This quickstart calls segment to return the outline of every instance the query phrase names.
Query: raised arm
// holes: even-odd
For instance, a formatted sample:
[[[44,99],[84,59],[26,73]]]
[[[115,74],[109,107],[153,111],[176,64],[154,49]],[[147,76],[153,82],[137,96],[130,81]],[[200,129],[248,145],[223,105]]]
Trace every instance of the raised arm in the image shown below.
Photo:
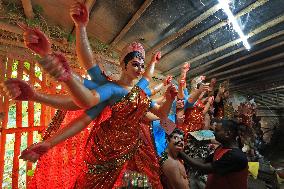
[[[87,8],[84,4],[77,1],[75,1],[71,6],[70,11],[70,15],[76,27],[76,51],[80,65],[87,70],[88,70],[96,65],[93,54],[87,35],[86,27],[89,21],[89,12]]]
[[[154,73],[156,63],[158,63],[158,62],[161,58],[161,52],[158,52],[154,54],[151,60],[146,69],[144,75],[143,73],[143,77],[149,81],[151,80]]]
[[[197,99],[198,101],[199,96],[203,93],[201,92],[208,91],[209,89],[209,85],[207,85],[201,84],[199,88],[198,89],[194,89],[189,96],[188,101],[190,103],[194,103]]]
[[[2,84],[2,88],[4,92],[4,94],[10,98],[11,99],[22,101],[32,101],[45,104],[46,105],[57,109],[72,110],[76,110],[81,109],[73,102],[71,97],[67,95],[53,95],[41,93],[34,90],[27,82],[17,79],[8,79],[8,80],[3,83],[5,84]]]
[[[172,104],[175,99],[176,95],[177,95],[177,91],[176,87],[172,84],[167,89],[165,93],[165,100],[161,105],[155,104],[155,105],[150,111],[160,118],[163,119],[167,118],[168,115],[171,109]]]
[[[214,96],[213,96],[209,97],[209,98],[206,104],[205,105],[204,110],[203,108],[203,113],[204,115],[208,112],[214,101]]]
[[[152,96],[156,94],[165,86],[166,86],[171,83],[172,79],[172,76],[167,76],[163,81],[163,82],[155,86],[151,89],[150,90],[151,95],[150,93],[151,97]]]
[[[190,68],[190,64],[189,63],[185,63],[181,69],[181,73],[179,81],[178,90],[178,98],[180,99],[184,99],[185,93],[184,95],[184,91],[186,88],[186,75]]]
[[[59,131],[47,140],[37,144],[35,144],[29,147],[22,152],[20,158],[26,161],[30,161],[34,162],[36,161],[44,154],[50,149],[56,145],[69,138],[76,135],[77,134],[90,124],[92,120],[93,119],[88,116],[89,115],[83,114],[74,120],[65,127]]]
[[[221,100],[223,93],[224,95],[225,87],[221,85],[220,86],[218,90],[217,94],[215,98],[215,102],[219,103]]]

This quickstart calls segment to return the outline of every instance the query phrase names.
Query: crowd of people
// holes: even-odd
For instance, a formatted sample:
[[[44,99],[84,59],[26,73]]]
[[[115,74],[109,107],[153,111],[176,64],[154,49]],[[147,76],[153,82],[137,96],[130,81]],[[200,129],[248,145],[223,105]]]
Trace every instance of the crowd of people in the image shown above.
[[[91,79],[87,79],[73,72],[63,54],[52,52],[51,44],[46,36],[39,30],[23,26],[25,46],[41,57],[38,63],[45,72],[64,85],[69,95],[59,95],[47,94],[36,91],[27,82],[16,79],[8,79],[4,84],[5,95],[15,100],[39,102],[66,112],[54,118],[42,142],[30,146],[22,152],[20,158],[27,161],[37,162],[37,167],[34,175],[29,184],[29,188],[128,188],[135,185],[142,188],[167,188],[171,189],[202,188],[210,189],[217,188],[225,188],[247,189],[248,159],[246,153],[255,158],[257,153],[255,137],[261,140],[258,125],[255,120],[255,105],[248,103],[243,103],[235,110],[229,100],[229,87],[226,81],[217,86],[215,77],[209,80],[204,76],[193,78],[187,87],[186,76],[190,70],[190,66],[187,62],[182,67],[180,76],[176,86],[169,75],[161,84],[152,88],[148,87],[154,73],[155,66],[161,58],[161,52],[155,53],[149,63],[145,64],[145,50],[140,43],[134,42],[124,48],[120,56],[121,76],[119,80],[113,81],[104,75],[95,59],[88,40],[86,29],[89,16],[88,11],[84,4],[76,2],[71,6],[70,13],[76,27],[76,49],[79,65],[88,72]],[[164,94],[158,99],[151,99],[161,88],[166,88]]]

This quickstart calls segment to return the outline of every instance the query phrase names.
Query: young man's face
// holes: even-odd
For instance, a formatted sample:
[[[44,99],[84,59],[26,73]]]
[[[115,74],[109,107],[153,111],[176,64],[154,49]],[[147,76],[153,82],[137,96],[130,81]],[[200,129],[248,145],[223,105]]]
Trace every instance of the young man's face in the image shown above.
[[[215,127],[215,133],[214,131],[215,138],[218,142],[223,143],[227,141],[228,139],[228,131],[225,130],[221,123],[217,123]]]
[[[168,145],[170,151],[174,153],[176,153],[182,151],[183,151],[184,147],[184,139],[183,135],[182,135],[175,133],[169,140],[169,145],[168,143],[169,147]]]

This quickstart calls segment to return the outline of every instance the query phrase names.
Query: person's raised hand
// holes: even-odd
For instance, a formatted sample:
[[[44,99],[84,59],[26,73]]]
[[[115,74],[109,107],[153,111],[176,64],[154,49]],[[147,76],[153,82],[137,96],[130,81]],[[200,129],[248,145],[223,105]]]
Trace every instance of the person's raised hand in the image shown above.
[[[71,5],[70,10],[70,15],[76,26],[87,26],[87,25],[89,21],[89,12],[85,4],[84,4],[80,2],[76,1]]]
[[[173,99],[177,96],[178,92],[178,91],[174,84],[171,84],[167,89],[165,93],[166,93],[166,98],[169,99]]]
[[[208,101],[210,105],[212,105],[214,101],[214,96],[210,96],[212,97],[209,97]]]
[[[58,53],[52,53],[54,54],[50,54],[44,57],[40,60],[39,59],[39,63],[43,69],[53,77],[59,81],[67,81],[71,76],[71,70],[68,63],[66,59],[62,54]]]
[[[209,84],[201,84],[199,88],[199,89],[201,92],[205,92],[210,90]]]
[[[164,86],[165,86],[169,85],[172,81],[173,77],[169,75],[164,79],[164,82],[163,80]]]
[[[183,73],[187,73],[190,69],[190,63],[185,63],[182,67],[182,71]]]
[[[4,83],[0,84],[2,89],[2,95],[4,95],[10,98],[10,99],[23,101],[28,100],[33,100],[36,94],[34,90],[31,85],[30,85],[26,82],[22,80],[11,78],[7,80]]]
[[[159,62],[162,56],[160,51],[157,52],[152,56],[151,63],[158,63],[158,60]]]
[[[29,27],[21,23],[18,23],[18,26],[24,31],[23,36],[24,42],[26,47],[33,51],[35,53],[41,56],[41,57],[45,56],[50,53],[51,53],[51,44],[48,38],[43,32],[38,29]]]

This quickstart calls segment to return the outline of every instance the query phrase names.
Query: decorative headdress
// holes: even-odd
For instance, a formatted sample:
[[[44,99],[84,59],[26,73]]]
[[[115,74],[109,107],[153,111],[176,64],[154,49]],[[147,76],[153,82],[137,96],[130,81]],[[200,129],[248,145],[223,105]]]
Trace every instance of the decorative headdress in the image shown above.
[[[145,52],[144,48],[141,43],[136,42],[132,42],[132,43],[124,47],[121,54],[120,61],[120,62],[124,62],[123,61],[126,55],[132,52],[136,51],[141,53],[144,59],[145,59]]]

